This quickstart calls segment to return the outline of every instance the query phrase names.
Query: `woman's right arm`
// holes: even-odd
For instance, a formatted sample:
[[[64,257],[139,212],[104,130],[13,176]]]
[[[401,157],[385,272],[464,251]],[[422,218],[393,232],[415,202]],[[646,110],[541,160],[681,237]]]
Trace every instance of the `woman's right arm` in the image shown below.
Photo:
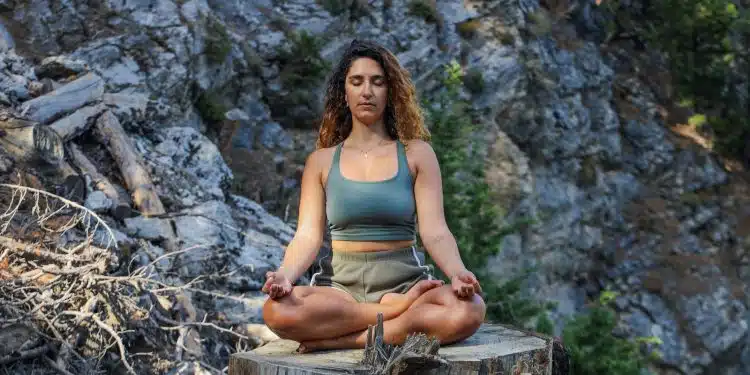
[[[313,152],[307,157],[302,177],[297,229],[293,238],[287,246],[281,266],[277,272],[281,272],[293,284],[313,263],[323,242],[326,221],[325,210],[325,193],[322,182],[322,173],[326,159],[321,149]]]

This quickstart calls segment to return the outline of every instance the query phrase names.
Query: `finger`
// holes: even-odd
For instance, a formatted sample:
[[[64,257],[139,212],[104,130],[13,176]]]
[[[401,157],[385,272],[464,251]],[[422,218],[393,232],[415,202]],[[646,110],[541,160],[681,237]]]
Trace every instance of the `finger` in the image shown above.
[[[262,290],[264,293],[268,293],[270,292],[270,288],[272,284],[269,279],[264,284],[262,288]]]

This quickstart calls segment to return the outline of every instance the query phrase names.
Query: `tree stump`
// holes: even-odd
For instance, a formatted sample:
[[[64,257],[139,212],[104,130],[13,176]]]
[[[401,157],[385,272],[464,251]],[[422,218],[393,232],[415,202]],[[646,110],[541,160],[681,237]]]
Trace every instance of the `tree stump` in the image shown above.
[[[249,352],[237,353],[230,358],[229,375],[259,375],[264,374],[307,375],[338,375],[342,374],[365,375],[379,374],[386,367],[389,375],[402,374],[457,375],[482,374],[541,375],[567,375],[567,356],[559,343],[546,337],[495,324],[483,324],[473,336],[461,342],[440,347],[435,351],[435,344],[422,335],[412,335],[414,343],[406,342],[401,348],[382,350],[383,344],[376,339],[371,339],[367,350],[333,350],[301,354],[296,352],[299,343],[289,340],[277,340]],[[391,357],[390,362],[372,366],[374,349],[380,345],[381,357]],[[420,347],[423,353],[404,353],[409,348]],[[406,364],[397,364],[399,358],[406,358]],[[423,363],[422,369],[413,365]],[[378,335],[377,327],[374,336]]]

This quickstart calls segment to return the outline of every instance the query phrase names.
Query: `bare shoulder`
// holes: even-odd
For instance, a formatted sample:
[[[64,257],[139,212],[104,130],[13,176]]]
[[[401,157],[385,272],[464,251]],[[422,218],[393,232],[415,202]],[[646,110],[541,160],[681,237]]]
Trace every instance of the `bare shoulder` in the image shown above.
[[[333,152],[335,147],[329,147],[317,149],[308,154],[306,159],[305,168],[312,168],[317,170],[321,170],[325,166],[331,161],[333,156]]]
[[[436,162],[436,155],[434,150],[430,143],[420,139],[415,139],[403,142],[406,146],[407,150],[407,156],[409,159],[414,161],[417,168],[422,165],[426,163],[431,164]]]
[[[305,172],[314,173],[318,180],[323,184],[325,184],[330,166],[332,164],[335,146],[317,149],[308,155],[305,164]]]

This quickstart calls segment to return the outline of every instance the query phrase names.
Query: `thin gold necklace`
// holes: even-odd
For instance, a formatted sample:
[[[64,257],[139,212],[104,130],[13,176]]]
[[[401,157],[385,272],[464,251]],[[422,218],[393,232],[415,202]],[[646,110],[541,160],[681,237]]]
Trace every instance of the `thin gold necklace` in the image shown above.
[[[351,146],[360,151],[361,155],[362,153],[365,158],[368,158],[368,153],[374,149],[382,145],[383,141],[382,138],[376,145],[370,148],[366,151],[365,151],[360,148],[355,146]]]

